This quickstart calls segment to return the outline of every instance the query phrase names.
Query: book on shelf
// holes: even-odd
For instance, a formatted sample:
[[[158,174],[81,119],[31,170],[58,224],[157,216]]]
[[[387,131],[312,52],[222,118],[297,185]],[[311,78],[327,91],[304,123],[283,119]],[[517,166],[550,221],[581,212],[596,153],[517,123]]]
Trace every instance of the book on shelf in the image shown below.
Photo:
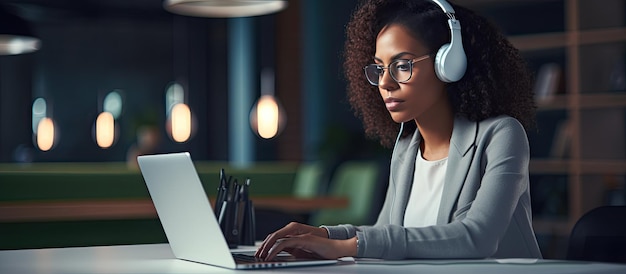
[[[558,123],[555,128],[554,137],[550,153],[551,157],[559,159],[565,158],[569,156],[569,152],[572,136],[572,128],[570,120],[566,119]]]
[[[560,65],[556,63],[546,63],[541,66],[538,71],[535,81],[534,90],[534,94],[536,102],[546,102],[551,100],[554,95],[559,91],[562,75],[562,70]]]

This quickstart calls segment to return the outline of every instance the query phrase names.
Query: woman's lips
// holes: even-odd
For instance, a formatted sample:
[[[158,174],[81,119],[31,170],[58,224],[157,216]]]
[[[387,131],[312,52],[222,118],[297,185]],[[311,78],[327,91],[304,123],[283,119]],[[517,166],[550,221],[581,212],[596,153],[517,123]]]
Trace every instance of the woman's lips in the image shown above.
[[[386,108],[389,110],[387,111],[397,111],[400,107],[401,103],[405,102],[404,101],[399,99],[390,97],[391,98],[387,98],[384,100]]]

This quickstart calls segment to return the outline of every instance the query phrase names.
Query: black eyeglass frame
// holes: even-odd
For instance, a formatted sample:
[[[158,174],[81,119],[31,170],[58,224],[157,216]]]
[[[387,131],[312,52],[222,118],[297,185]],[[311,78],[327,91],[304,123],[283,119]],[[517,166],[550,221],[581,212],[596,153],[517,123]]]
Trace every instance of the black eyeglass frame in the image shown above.
[[[408,79],[401,81],[397,80],[396,76],[390,71],[390,75],[393,80],[398,83],[406,83],[412,78],[413,64],[427,59],[432,58],[432,54],[428,54],[411,59],[398,59],[389,64],[389,66],[382,66],[378,64],[370,64],[363,67],[364,73],[369,83],[374,86],[379,86],[380,79],[384,74],[384,70],[389,70],[389,67],[391,67],[398,62],[404,61],[409,64],[409,71],[410,73]],[[367,68],[374,66],[382,72],[378,74],[378,78],[376,82],[372,81],[368,75]]]

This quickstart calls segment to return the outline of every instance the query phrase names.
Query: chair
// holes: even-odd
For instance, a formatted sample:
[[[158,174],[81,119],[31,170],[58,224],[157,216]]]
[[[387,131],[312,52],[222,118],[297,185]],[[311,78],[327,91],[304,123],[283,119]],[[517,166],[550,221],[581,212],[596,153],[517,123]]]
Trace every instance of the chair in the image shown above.
[[[359,225],[366,224],[371,221],[377,203],[376,193],[378,188],[379,168],[378,163],[374,161],[348,161],[339,165],[331,178],[328,195],[336,197],[347,197],[349,200],[349,207],[342,209],[327,209],[321,210],[311,216],[310,224],[315,225],[326,225],[349,224]]]
[[[566,258],[570,260],[596,261],[607,262],[626,262],[626,206],[603,206],[594,209],[583,215],[576,223],[571,233],[569,240],[569,245]]]
[[[300,164],[296,172],[294,180],[294,185],[293,192],[294,196],[304,198],[309,198],[314,197],[320,195],[322,186],[326,184],[324,181],[324,167],[322,162],[305,162]]]

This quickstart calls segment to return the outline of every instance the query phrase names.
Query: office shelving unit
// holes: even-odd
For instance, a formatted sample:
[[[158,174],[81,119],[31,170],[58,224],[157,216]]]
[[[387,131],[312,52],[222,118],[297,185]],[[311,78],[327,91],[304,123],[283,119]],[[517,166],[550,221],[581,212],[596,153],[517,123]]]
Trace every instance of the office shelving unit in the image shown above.
[[[534,224],[537,234],[549,235],[553,238],[567,238],[574,224],[584,213],[597,206],[614,203],[623,203],[626,198],[624,192],[626,175],[626,0],[605,0],[601,1],[585,0],[459,0],[455,2],[485,13],[507,33],[511,42],[535,65],[551,62],[559,64],[561,68],[561,91],[557,90],[546,100],[538,101],[538,122],[540,129],[552,129],[553,134],[529,134],[532,149],[544,150],[532,154],[530,167],[531,177],[531,188],[539,188],[538,178],[553,178],[543,180],[542,184],[564,184],[561,193],[563,208],[560,216],[535,215]],[[554,134],[560,134],[556,129],[561,121],[568,121],[568,133],[555,138]],[[564,154],[558,156],[547,152],[557,145],[564,145]],[[507,28],[513,29],[528,24],[527,30],[507,32]],[[608,197],[612,190],[618,192],[617,200],[610,201]],[[548,257],[561,257],[563,250],[544,255]],[[548,144],[544,146],[532,147],[537,143]],[[554,17],[563,20],[554,24]],[[547,21],[549,25],[541,26],[542,21]]]

